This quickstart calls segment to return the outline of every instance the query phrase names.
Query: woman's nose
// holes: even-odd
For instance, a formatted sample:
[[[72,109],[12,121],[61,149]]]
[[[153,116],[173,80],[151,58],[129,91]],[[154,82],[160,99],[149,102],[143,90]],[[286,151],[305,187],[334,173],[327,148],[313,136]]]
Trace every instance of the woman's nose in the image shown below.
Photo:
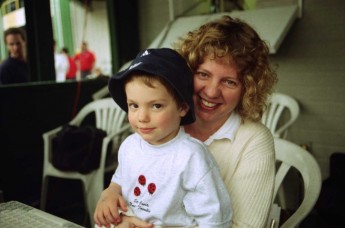
[[[204,93],[210,98],[216,98],[220,95],[221,91],[219,87],[219,84],[216,82],[212,81],[208,83],[207,83],[204,88]]]

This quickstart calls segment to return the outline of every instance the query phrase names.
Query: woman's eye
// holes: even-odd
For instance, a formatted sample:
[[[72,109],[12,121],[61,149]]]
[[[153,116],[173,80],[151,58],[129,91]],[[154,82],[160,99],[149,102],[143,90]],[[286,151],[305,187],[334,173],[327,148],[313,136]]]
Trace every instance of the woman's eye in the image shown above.
[[[225,80],[225,82],[226,86],[230,88],[234,88],[237,87],[237,82],[236,82],[232,80]]]
[[[160,104],[153,104],[153,108],[155,109],[159,109],[163,106]]]
[[[195,75],[201,78],[207,78],[208,76],[209,75],[203,72],[196,72],[196,74]]]

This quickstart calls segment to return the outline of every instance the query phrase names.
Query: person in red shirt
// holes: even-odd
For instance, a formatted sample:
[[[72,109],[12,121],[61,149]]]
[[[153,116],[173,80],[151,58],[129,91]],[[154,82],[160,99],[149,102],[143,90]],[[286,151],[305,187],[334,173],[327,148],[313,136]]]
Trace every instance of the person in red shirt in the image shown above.
[[[87,75],[91,74],[94,64],[96,60],[94,53],[89,50],[88,49],[87,43],[84,41],[83,40],[81,47],[81,52],[75,55],[74,59],[76,62],[79,68],[81,77],[82,79],[86,78]]]
[[[76,78],[77,70],[77,66],[73,58],[69,55],[69,51],[67,47],[63,47],[61,50],[62,53],[66,55],[69,63],[69,68],[66,74],[66,79],[69,80],[75,80]]]

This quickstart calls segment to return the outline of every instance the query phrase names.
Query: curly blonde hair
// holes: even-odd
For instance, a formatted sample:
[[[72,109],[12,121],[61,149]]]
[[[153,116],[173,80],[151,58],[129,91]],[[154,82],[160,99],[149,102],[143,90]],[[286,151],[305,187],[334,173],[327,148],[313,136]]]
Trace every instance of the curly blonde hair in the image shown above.
[[[266,107],[266,103],[267,97],[273,92],[273,87],[277,81],[277,77],[276,73],[272,68],[269,61],[269,50],[267,45],[259,36],[255,30],[246,23],[238,19],[234,19],[229,16],[224,16],[221,18],[210,22],[203,25],[199,28],[190,32],[174,44],[175,48],[188,62],[193,72],[197,70],[198,66],[203,63],[205,57],[213,58],[226,57],[233,59],[239,70],[238,75],[243,87],[242,99],[236,109],[243,119],[248,119],[254,121],[260,121],[263,113]]]

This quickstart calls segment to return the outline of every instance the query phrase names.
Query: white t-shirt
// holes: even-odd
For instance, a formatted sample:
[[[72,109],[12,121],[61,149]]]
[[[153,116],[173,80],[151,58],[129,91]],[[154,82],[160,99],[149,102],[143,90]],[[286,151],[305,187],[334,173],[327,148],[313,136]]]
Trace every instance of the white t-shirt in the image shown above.
[[[128,137],[122,144],[120,148],[118,157],[119,161],[119,165],[113,176],[112,181],[118,184],[122,187],[122,195],[126,200],[129,207],[133,212],[136,217],[159,226],[182,226],[186,227],[198,225],[200,227],[230,227],[232,214],[232,210],[229,195],[220,175],[219,169],[215,161],[203,143],[187,134],[181,127],[178,135],[170,141],[161,145],[152,145],[146,142],[136,133]]]

